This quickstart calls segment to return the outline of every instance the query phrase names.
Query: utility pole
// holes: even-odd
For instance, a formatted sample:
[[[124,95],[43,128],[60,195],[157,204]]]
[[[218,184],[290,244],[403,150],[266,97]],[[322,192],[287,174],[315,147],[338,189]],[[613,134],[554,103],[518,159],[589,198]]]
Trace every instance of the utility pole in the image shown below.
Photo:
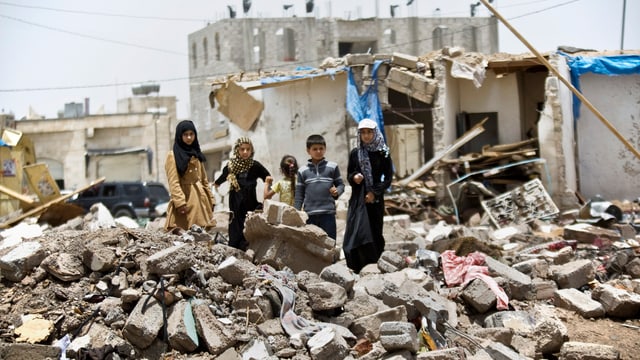
[[[624,44],[625,28],[626,8],[626,0],[623,0],[623,5],[622,20],[621,35],[621,39],[620,50],[623,51],[624,49]]]
[[[568,80],[539,53],[504,17],[495,10],[488,2],[489,0],[480,0],[519,40],[537,57],[540,62],[546,66],[548,70],[556,76],[569,90],[573,92],[575,96],[579,98],[582,102],[627,148],[640,160],[640,152],[605,118],[603,114],[598,111],[586,97],[572,85],[570,81]]]

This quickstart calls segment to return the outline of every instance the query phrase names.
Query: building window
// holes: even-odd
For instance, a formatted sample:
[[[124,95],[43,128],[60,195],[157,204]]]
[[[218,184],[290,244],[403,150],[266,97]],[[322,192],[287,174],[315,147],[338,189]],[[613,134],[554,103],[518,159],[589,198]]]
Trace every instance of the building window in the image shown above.
[[[477,42],[477,30],[475,26],[465,26],[463,29],[463,47],[469,51],[474,51],[474,52],[478,51]]]
[[[261,31],[257,28],[253,28],[253,65],[261,65],[265,57],[265,50],[266,46],[265,33]]]
[[[276,32],[278,47],[278,57],[280,61],[296,61],[295,51],[296,47],[295,40],[295,31],[290,28],[279,28]]]
[[[433,34],[433,49],[436,50],[441,49],[447,46],[453,46],[453,34],[447,26],[440,25],[434,29]]]
[[[215,43],[215,57],[216,61],[220,61],[221,57],[220,52],[220,44],[219,33],[215,33],[215,39],[214,37]]]
[[[396,34],[395,30],[389,28],[385,30],[384,30],[383,34],[385,42],[388,44],[396,44]]]
[[[208,65],[208,42],[207,38],[204,38],[203,40],[203,44],[204,64],[205,66]]]
[[[197,47],[195,41],[192,45],[192,55],[191,53],[192,61],[192,65],[194,69],[197,68]]]

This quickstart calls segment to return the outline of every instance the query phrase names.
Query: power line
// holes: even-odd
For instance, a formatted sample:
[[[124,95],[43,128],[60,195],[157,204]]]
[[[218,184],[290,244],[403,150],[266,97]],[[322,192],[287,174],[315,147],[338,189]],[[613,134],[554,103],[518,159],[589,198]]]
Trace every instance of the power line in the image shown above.
[[[0,1],[0,5],[4,5],[25,8],[36,9],[59,12],[71,13],[87,15],[91,15],[111,17],[116,17],[138,19],[156,20],[171,21],[200,22],[210,22],[206,19],[186,18],[158,17],[150,16],[143,16],[111,13],[95,12],[75,10],[63,9],[47,7],[36,6],[32,6],[12,3]]]
[[[51,91],[93,88],[103,88],[108,87],[136,85],[142,83],[138,81],[136,82],[121,82],[109,84],[86,85],[72,86],[62,86],[35,88],[11,89],[0,89],[0,93],[17,92]],[[124,42],[95,37],[59,29],[37,24],[0,14],[0,17],[10,18],[9,19],[52,30],[102,41],[114,43],[122,45],[133,46],[145,49],[166,52],[183,56],[187,56],[186,54],[177,52],[132,44]],[[218,74],[212,74],[165,79],[154,81],[161,83],[189,80],[198,80],[226,75],[229,73],[220,73]],[[521,18],[546,11],[580,1],[582,0],[570,0],[565,2],[510,18],[509,20]],[[271,66],[271,69],[289,68],[309,63],[310,61],[302,62],[291,62],[284,64]],[[388,48],[410,45],[417,43],[433,40],[433,37],[426,38],[404,43],[394,44]],[[543,0],[541,1],[533,1],[526,4],[538,3],[549,0]],[[317,63],[324,59],[316,59]],[[198,61],[205,58],[198,57]],[[458,33],[463,31],[461,30],[452,33]],[[384,50],[388,47],[384,47],[379,50]],[[484,25],[480,27],[492,26],[490,25]],[[510,6],[518,6],[518,4],[514,4]],[[5,4],[1,0],[0,4]]]
[[[507,20],[512,20],[517,19],[535,14],[547,11],[556,8],[567,5],[573,3],[581,1],[582,0],[573,0],[558,4],[542,9],[535,11],[534,11],[517,16],[513,17]]]
[[[128,46],[134,47],[166,53],[170,54],[183,56],[187,56],[186,54],[171,50],[157,48],[143,45],[135,44],[117,40],[113,40],[105,38],[84,34],[67,30],[56,28],[49,26],[39,24],[21,19],[6,15],[0,13],[0,17],[1,17],[15,21],[24,23],[32,26],[44,28],[48,30],[64,33],[81,37],[111,43]]]
[[[70,90],[79,89],[100,88],[118,86],[124,86],[137,85],[150,81],[139,81],[135,82],[134,81],[130,82],[122,82],[106,84],[83,85],[63,86],[47,87],[33,88],[11,89],[0,89],[0,93],[19,92],[26,92],[47,91]],[[199,78],[203,76],[197,76],[193,77],[186,77],[172,78],[155,81],[151,80],[151,82],[157,83],[158,82],[167,82],[180,81]]]

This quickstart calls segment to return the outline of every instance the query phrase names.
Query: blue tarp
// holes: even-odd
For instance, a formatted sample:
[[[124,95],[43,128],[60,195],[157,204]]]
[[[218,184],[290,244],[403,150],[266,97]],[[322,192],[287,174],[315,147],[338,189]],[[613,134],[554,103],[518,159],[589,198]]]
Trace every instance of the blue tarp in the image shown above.
[[[386,141],[386,137],[382,112],[378,96],[378,77],[377,72],[383,61],[379,60],[374,62],[371,75],[372,84],[365,90],[363,94],[360,94],[351,68],[347,67],[348,76],[346,94],[346,109],[350,116],[357,122],[365,118],[373,119],[376,122]],[[324,72],[312,73],[304,73],[284,76],[266,77],[260,79],[261,84],[269,84],[304,78],[310,78],[329,75],[333,76],[338,72],[344,69],[328,69]],[[316,70],[315,68],[307,67],[298,67],[295,71],[307,71]]]
[[[640,74],[640,55],[624,55],[600,57],[583,57],[581,56],[573,57],[561,52],[558,52],[567,58],[567,62],[571,72],[571,80],[572,84],[577,90],[581,92],[580,87],[579,78],[582,74],[589,73],[612,76],[623,75]],[[574,119],[578,119],[581,102],[574,93],[573,111],[574,113]]]
[[[386,135],[384,129],[384,122],[381,108],[378,96],[378,77],[377,72],[379,67],[384,61],[378,60],[374,62],[371,74],[371,84],[361,95],[360,93],[351,68],[347,67],[348,75],[346,97],[346,103],[347,111],[352,118],[358,123],[363,119],[367,118],[376,122],[386,141]]]

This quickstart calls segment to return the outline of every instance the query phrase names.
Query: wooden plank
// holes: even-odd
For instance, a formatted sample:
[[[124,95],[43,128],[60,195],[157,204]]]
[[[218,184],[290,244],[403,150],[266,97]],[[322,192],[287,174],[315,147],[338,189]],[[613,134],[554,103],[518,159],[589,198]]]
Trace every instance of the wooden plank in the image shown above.
[[[491,6],[487,0],[480,0],[488,9],[491,12],[538,58],[538,60],[546,66],[550,72],[554,74],[566,87],[572,91],[574,95],[582,101],[582,102],[627,148],[630,151],[640,160],[640,153],[608,120],[579,90],[575,88],[569,80],[568,80],[554,67],[507,21],[498,11]]]
[[[70,194],[65,195],[53,200],[48,202],[25,213],[17,217],[4,222],[5,223],[0,224],[0,228],[7,228],[28,217],[36,215],[41,213],[52,205],[65,201],[71,197],[76,194],[84,191],[95,185],[99,184],[105,181],[105,177],[102,177],[83,187],[78,189]]]
[[[452,153],[477,136],[485,130],[482,125],[490,118],[486,117],[475,125],[469,130],[466,132],[452,144],[436,154],[432,159],[408,177],[398,182],[399,186],[405,186],[418,178],[423,174],[434,166],[439,161],[446,156]]]
[[[35,164],[23,166],[23,169],[32,191],[37,195],[41,203],[46,203],[57,198],[61,195],[57,184],[49,172],[47,164],[43,163],[37,163]]]
[[[500,152],[511,151],[515,149],[519,149],[526,146],[533,145],[537,144],[538,138],[533,138],[518,142],[507,144],[502,144],[490,146],[488,145],[484,146],[482,150],[490,152]]]
[[[20,201],[22,203],[29,205],[33,205],[37,202],[36,201],[30,197],[19,193],[9,188],[2,185],[0,185],[0,192],[1,192]]]
[[[258,100],[248,93],[248,91],[234,82],[230,81],[223,87],[217,90],[215,94],[215,98],[219,105],[218,110],[228,118],[235,124],[245,131],[249,131],[257,120],[264,109],[264,103]]]

